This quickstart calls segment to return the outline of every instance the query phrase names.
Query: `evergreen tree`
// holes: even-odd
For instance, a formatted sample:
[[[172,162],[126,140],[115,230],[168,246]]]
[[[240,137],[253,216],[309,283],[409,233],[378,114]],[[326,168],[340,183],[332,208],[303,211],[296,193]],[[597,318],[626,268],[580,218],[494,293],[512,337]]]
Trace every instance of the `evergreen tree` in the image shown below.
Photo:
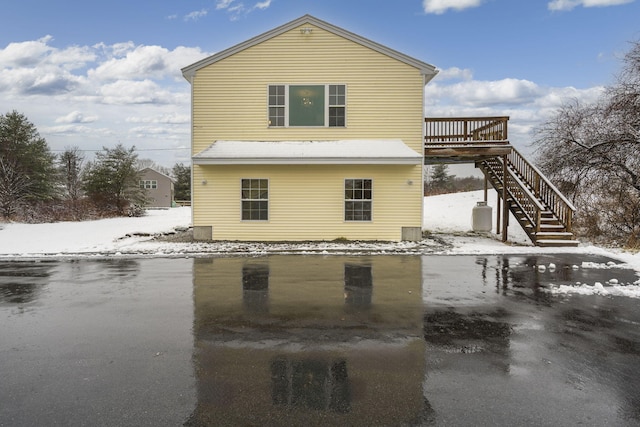
[[[115,209],[118,214],[125,214],[127,208],[134,206],[142,206],[146,203],[145,190],[139,187],[140,176],[137,166],[137,155],[134,147],[127,149],[119,143],[114,149],[103,148],[104,151],[96,153],[95,161],[89,163],[85,171],[83,189],[96,204],[106,209]]]
[[[434,186],[443,187],[450,182],[452,177],[448,173],[448,165],[443,163],[439,163],[434,166],[431,176],[431,179]]]
[[[26,203],[50,200],[55,196],[56,183],[55,157],[50,151],[45,139],[40,136],[35,126],[23,114],[13,111],[4,115],[0,115],[0,209],[4,217],[8,217],[14,214],[21,203]]]
[[[181,163],[176,163],[172,169],[173,177],[175,180],[174,187],[176,200],[184,200],[191,201],[191,166],[186,166]]]

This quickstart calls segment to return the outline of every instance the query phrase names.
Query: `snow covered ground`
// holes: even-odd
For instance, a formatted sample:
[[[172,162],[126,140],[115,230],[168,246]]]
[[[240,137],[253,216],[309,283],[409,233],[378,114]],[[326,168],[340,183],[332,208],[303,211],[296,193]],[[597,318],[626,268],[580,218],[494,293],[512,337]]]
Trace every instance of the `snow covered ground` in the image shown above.
[[[0,223],[0,259],[10,259],[127,256],[161,256],[166,257],[212,255],[256,255],[272,253],[325,254],[439,254],[455,255],[476,254],[550,254],[565,253],[602,255],[618,259],[627,267],[640,272],[640,255],[583,244],[576,248],[540,248],[532,246],[515,221],[510,221],[509,241],[506,245],[494,234],[472,232],[471,211],[478,201],[483,200],[483,191],[466,192],[425,198],[425,211],[423,229],[431,232],[430,236],[419,242],[315,242],[270,244],[245,242],[218,242],[214,243],[182,242],[177,239],[158,239],[159,236],[189,227],[191,222],[191,209],[186,207],[163,210],[149,210],[146,216],[137,218],[116,218],[82,222],[66,222],[43,224]],[[603,294],[619,292],[612,287],[593,284],[579,292]],[[490,192],[489,205],[493,207],[494,219],[496,214],[495,192]],[[640,280],[634,290],[626,286],[630,296],[635,291],[640,298]],[[571,291],[558,288],[553,292],[566,292]]]

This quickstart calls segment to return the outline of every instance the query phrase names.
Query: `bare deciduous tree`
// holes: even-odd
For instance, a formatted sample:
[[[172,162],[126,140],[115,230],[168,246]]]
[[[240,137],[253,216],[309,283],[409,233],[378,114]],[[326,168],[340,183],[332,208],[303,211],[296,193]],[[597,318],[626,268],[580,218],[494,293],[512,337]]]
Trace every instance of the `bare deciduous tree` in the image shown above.
[[[82,180],[82,170],[84,162],[84,156],[78,147],[73,147],[69,148],[66,148],[59,158],[59,168],[64,184],[67,197],[73,201],[77,201],[81,194]]]
[[[640,216],[637,211],[640,206],[640,42],[635,42],[629,53],[625,56],[622,70],[615,84],[607,88],[598,102],[588,106],[575,101],[566,104],[537,131],[537,162],[543,171],[557,183],[560,190],[571,197],[578,210],[576,225],[583,235],[604,242],[636,245],[640,236]]]
[[[4,218],[9,218],[14,215],[18,206],[28,196],[28,178],[22,173],[21,173],[16,162],[0,156],[0,210]]]

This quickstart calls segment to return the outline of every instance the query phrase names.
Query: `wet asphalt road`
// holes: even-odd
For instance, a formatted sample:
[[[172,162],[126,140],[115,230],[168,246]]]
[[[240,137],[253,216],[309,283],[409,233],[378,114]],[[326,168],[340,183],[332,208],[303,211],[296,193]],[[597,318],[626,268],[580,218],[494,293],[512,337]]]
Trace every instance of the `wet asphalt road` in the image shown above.
[[[613,278],[624,284],[639,280],[635,271],[604,267],[609,260],[561,255],[556,256],[362,257],[278,256],[251,258],[179,259],[124,259],[24,262],[0,262],[0,426],[361,425],[609,425],[640,426],[640,300],[624,297],[553,295],[544,290],[551,284],[604,283]],[[555,263],[554,271],[539,272],[537,265]],[[583,260],[596,262],[579,268]]]

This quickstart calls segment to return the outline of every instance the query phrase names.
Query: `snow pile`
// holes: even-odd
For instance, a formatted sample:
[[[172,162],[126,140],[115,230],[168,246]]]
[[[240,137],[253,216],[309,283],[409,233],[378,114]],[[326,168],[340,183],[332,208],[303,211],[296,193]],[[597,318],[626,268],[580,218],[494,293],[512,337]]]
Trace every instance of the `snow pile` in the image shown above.
[[[581,246],[577,248],[540,248],[532,246],[525,234],[513,219],[509,228],[509,242],[505,245],[496,234],[488,233],[477,233],[472,231],[472,210],[476,203],[483,200],[483,191],[470,192],[435,196],[425,198],[423,227],[429,236],[419,242],[310,242],[273,244],[245,242],[231,242],[187,243],[157,240],[157,235],[189,227],[191,223],[191,210],[188,206],[163,210],[149,210],[145,217],[103,219],[94,221],[36,224],[0,223],[0,257],[9,258],[23,257],[66,256],[160,255],[221,254],[305,253],[334,253],[453,254],[457,255],[472,254],[588,253],[616,258],[625,263],[625,267],[640,270],[640,254],[616,253],[595,246]],[[496,214],[496,193],[490,191],[488,204],[493,207],[494,225]]]
[[[170,231],[178,227],[189,227],[191,220],[191,208],[182,207],[165,210],[149,210],[144,217],[132,217],[112,218],[92,221],[47,223],[43,224],[28,224],[14,223],[4,224],[0,232],[0,256],[8,257],[28,257],[48,255],[117,253],[118,251],[134,249],[137,244],[152,239],[154,234]]]
[[[622,285],[614,284],[610,282],[607,285],[597,282],[593,285],[583,284],[576,284],[576,286],[564,285],[554,285],[543,290],[552,294],[567,294],[590,295],[613,296],[623,296],[636,298],[640,298],[640,281],[633,285]]]

